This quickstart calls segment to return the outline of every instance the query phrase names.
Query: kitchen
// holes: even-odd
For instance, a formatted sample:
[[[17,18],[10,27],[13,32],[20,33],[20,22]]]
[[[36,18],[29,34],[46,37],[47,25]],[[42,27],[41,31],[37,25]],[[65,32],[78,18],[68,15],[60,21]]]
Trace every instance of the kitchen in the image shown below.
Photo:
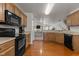
[[[23,56],[21,55],[28,56],[70,56],[74,55],[79,56],[79,43],[78,45],[79,41],[79,24],[78,20],[79,21],[78,17],[79,11],[78,6],[79,4],[77,3],[31,3],[33,4],[29,3],[15,3],[17,4],[11,3],[0,3],[0,17],[1,15],[0,20],[0,56]],[[47,9],[47,13],[44,14],[45,9],[46,5],[49,9],[49,5],[51,10]],[[51,12],[48,12],[49,11]],[[56,51],[58,52],[55,52]]]

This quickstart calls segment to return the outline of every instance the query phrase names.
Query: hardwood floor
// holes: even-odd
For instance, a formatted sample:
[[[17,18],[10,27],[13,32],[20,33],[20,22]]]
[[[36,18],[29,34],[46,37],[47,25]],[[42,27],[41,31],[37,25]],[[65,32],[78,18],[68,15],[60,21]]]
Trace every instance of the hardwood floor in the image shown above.
[[[64,46],[64,45],[59,44],[55,42],[48,42],[38,41],[34,41],[33,44],[34,45],[32,45],[26,49],[25,54],[23,55],[28,56],[79,56],[79,52],[76,52],[72,51]]]

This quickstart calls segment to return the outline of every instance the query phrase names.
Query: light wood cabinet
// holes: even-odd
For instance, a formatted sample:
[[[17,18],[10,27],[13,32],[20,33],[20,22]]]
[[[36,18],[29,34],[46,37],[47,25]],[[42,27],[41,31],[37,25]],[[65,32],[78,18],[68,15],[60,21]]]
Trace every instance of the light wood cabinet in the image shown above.
[[[20,11],[21,23],[22,27],[23,25],[23,13]]]
[[[49,32],[45,32],[44,35],[44,41],[55,42],[59,43],[64,44],[64,33],[59,33]]]
[[[44,41],[55,41],[55,33],[50,32],[46,32],[45,34],[44,32]]]
[[[79,25],[79,11],[73,14],[73,18],[71,22],[73,26],[74,25]]]
[[[9,41],[8,41],[2,44],[0,44],[0,55],[3,56],[8,56],[13,55],[11,56],[15,55],[15,40],[14,39]]]
[[[10,48],[6,50],[1,53],[0,52],[1,56],[15,56],[15,46],[14,46],[10,47]]]
[[[0,52],[2,52],[7,49],[13,46],[14,46],[14,40],[13,40],[6,42],[2,44],[0,44]]]
[[[18,16],[20,16],[20,12],[19,8],[15,6],[15,14]]]
[[[26,26],[27,26],[27,16],[25,14],[23,17],[23,25]]]
[[[20,14],[21,20],[21,25],[23,26],[27,26],[27,16],[25,15],[21,12]]]
[[[6,10],[10,10],[9,11],[14,13],[15,11],[15,5],[12,3],[6,3],[5,7],[6,5]]]
[[[50,33],[52,32],[48,33],[48,40],[51,41],[55,41],[55,33]]]
[[[79,35],[73,35],[72,42],[73,47],[74,51],[79,51]]]
[[[67,21],[66,22],[68,26],[71,26],[72,25],[71,20],[72,22],[72,17],[67,17]]]
[[[9,11],[14,13],[14,4],[10,3],[0,3],[0,22],[5,22],[5,10],[9,10]]]
[[[5,22],[5,16],[4,18],[5,14],[4,11],[5,13],[5,4],[4,3],[0,3],[0,22]]]
[[[26,49],[30,44],[30,33],[27,33],[26,36]]]
[[[47,34],[48,36],[47,32],[44,32],[43,38],[44,36],[44,41],[48,41],[48,37]]]
[[[69,26],[73,25],[72,26],[76,25],[74,26],[79,25],[79,11],[78,11],[74,13],[68,16],[67,15],[67,20],[66,21],[68,26]]]
[[[56,42],[61,43],[65,44],[64,43],[64,33],[57,33],[55,34],[56,40]]]

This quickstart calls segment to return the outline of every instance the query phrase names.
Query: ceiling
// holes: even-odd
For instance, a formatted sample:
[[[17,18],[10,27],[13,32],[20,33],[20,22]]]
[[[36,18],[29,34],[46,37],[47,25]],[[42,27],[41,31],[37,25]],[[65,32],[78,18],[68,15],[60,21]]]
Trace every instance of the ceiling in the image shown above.
[[[56,3],[50,14],[49,13],[48,17],[50,17],[51,21],[54,20],[64,20],[66,17],[71,11],[76,9],[79,8],[79,3]],[[16,4],[22,9],[23,9],[23,11],[27,13],[28,12],[29,13],[33,13],[35,17],[45,17],[45,14],[44,14],[46,6],[47,3],[20,3]],[[46,16],[46,17],[47,17],[48,16]]]

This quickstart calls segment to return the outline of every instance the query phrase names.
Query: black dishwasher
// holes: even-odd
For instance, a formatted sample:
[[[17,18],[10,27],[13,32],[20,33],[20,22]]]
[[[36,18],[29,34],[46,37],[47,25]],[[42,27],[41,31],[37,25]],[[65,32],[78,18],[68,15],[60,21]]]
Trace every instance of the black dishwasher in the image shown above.
[[[64,34],[64,45],[68,48],[72,50],[73,50],[72,41],[72,35],[70,34]]]

